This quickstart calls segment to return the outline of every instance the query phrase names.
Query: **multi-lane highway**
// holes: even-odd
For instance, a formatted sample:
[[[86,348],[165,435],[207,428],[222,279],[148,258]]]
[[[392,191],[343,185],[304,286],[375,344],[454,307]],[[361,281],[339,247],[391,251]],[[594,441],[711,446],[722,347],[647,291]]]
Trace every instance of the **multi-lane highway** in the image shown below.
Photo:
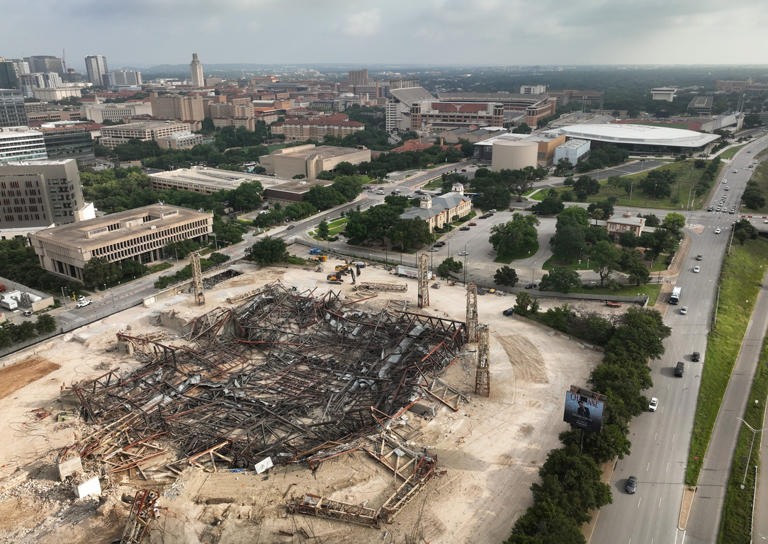
[[[659,398],[659,406],[656,412],[646,412],[633,421],[630,428],[632,454],[617,462],[610,484],[613,492],[613,504],[604,507],[600,512],[592,539],[592,544],[714,542],[717,535],[717,519],[713,519],[705,535],[696,530],[697,539],[686,538],[686,533],[677,529],[684,482],[684,476],[702,368],[706,361],[695,363],[689,359],[693,350],[705,354],[713,306],[717,295],[717,283],[721,264],[731,231],[731,224],[739,216],[703,210],[687,213],[687,229],[691,242],[677,281],[683,290],[680,305],[667,307],[664,320],[672,329],[672,333],[665,343],[665,354],[662,359],[651,362],[653,385],[645,394]],[[716,205],[722,195],[726,195],[729,211],[732,204],[736,204],[752,171],[748,166],[758,152],[768,146],[767,136],[744,147],[723,170],[710,202]],[[633,474],[639,481],[636,495],[628,495],[623,490],[624,481]],[[684,377],[674,377],[673,366],[678,361],[685,361]],[[711,516],[719,516],[722,505],[713,501],[707,506]],[[732,448],[733,444],[713,444],[710,448]],[[729,191],[724,191],[723,178],[727,178]],[[693,273],[693,266],[701,265],[701,272]],[[680,313],[681,306],[687,306],[688,314]],[[699,253],[703,256],[701,263],[694,259]]]

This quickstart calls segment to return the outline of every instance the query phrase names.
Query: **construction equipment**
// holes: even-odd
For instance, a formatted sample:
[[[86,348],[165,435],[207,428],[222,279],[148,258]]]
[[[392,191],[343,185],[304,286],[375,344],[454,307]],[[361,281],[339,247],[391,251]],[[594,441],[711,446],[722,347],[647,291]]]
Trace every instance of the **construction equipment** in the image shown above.
[[[313,262],[327,262],[328,260],[328,256],[326,255],[312,255],[309,260]]]
[[[337,273],[332,273],[327,276],[327,280],[329,283],[336,284],[341,284],[343,283],[341,275]]]
[[[356,284],[356,280],[359,273],[359,267],[356,274],[355,268],[351,263],[347,263],[343,265],[335,265],[335,273],[329,275],[327,279],[333,283],[342,283],[342,278],[344,275],[351,274],[351,283]]]

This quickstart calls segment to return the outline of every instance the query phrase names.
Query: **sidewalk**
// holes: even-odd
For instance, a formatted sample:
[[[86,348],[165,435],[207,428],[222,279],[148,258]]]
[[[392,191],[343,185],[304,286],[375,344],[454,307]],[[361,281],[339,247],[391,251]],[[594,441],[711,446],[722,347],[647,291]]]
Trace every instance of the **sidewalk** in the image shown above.
[[[768,433],[763,432],[758,447],[758,451],[760,458],[760,467],[756,487],[755,502],[753,506],[753,542],[761,542],[768,541],[768,512],[765,511],[768,506]],[[764,426],[768,415],[768,404],[766,404],[766,413],[764,413]]]
[[[736,418],[743,415],[762,347],[762,342],[768,328],[768,274],[763,277],[762,286],[757,299],[724,395],[704,459],[702,468],[697,485],[697,490],[688,524],[687,533],[690,543],[715,542],[719,530],[724,499],[737,438],[742,425]]]

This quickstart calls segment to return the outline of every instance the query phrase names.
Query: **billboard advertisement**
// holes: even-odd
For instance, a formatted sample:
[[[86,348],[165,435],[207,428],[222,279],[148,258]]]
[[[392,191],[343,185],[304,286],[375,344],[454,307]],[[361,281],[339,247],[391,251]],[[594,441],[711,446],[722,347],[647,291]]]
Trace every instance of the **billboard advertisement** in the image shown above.
[[[605,401],[605,397],[582,388],[572,386],[570,390],[566,392],[564,415],[564,421],[587,431],[595,432],[599,432],[602,424]]]

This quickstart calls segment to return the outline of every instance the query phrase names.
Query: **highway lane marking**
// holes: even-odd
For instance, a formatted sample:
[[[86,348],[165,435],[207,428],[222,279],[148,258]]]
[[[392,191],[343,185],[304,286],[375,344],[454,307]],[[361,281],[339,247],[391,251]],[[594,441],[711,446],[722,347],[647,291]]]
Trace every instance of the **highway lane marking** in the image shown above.
[[[642,497],[640,497],[638,501],[637,507],[639,510],[642,501]]]
[[[668,462],[666,467],[666,471],[664,472],[668,472],[670,468],[671,463],[669,462]]]
[[[648,462],[647,465],[646,471],[649,471],[650,467],[650,462]]]
[[[662,498],[660,495],[658,503],[658,507],[659,509],[661,508],[662,500],[663,496]]]

